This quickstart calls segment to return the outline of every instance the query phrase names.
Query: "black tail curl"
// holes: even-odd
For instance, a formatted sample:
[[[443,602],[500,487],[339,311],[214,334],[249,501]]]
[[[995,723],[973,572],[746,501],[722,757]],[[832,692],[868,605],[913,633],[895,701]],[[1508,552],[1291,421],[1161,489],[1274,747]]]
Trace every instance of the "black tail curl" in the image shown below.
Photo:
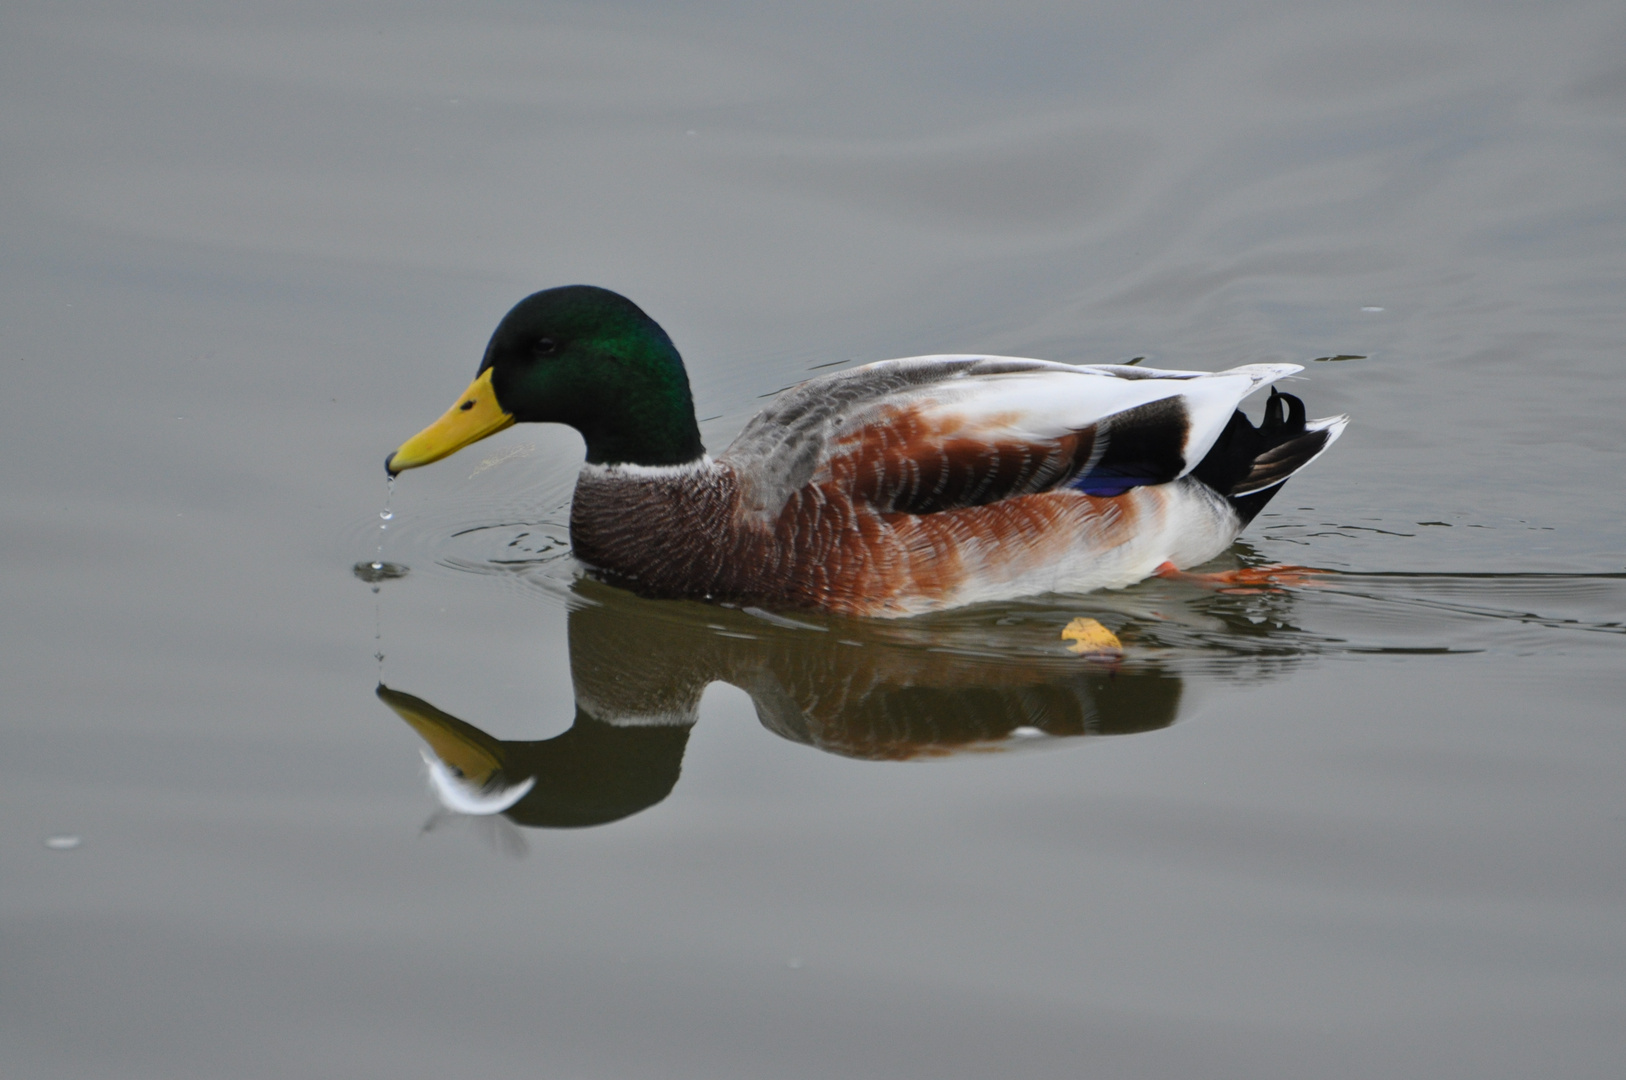
[[[1327,430],[1307,429],[1305,405],[1297,396],[1272,389],[1261,423],[1256,428],[1240,410],[1236,411],[1212,448],[1191,474],[1227,498],[1246,526],[1259,513],[1281,487],[1282,482],[1320,453],[1333,435]]]

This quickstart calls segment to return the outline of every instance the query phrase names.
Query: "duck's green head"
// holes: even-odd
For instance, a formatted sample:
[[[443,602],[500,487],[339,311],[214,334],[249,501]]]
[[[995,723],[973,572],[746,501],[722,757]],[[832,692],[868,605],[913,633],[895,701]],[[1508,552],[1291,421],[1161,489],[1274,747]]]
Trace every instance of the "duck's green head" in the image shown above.
[[[665,331],[632,302],[606,289],[578,284],[542,291],[525,298],[505,316],[493,334],[474,383],[440,419],[401,446],[385,462],[390,474],[430,463],[518,422],[556,422],[571,425],[585,437],[587,461],[598,464],[672,465],[693,461],[703,454],[688,381],[679,355]]]

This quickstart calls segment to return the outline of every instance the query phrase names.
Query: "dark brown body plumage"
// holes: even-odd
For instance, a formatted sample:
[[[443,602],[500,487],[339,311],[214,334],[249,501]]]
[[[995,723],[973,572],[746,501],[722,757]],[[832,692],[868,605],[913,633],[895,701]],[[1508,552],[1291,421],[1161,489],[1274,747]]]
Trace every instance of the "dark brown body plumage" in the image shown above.
[[[614,580],[649,596],[709,599],[776,607],[814,607],[846,614],[906,614],[950,600],[973,574],[989,574],[991,562],[1006,577],[1055,561],[1085,534],[1112,548],[1134,537],[1140,498],[1095,498],[1065,491],[1007,498],[995,503],[926,514],[880,510],[872,501],[855,497],[844,469],[796,490],[771,518],[746,511],[738,477],[727,462],[707,462],[686,470],[585,469],[579,479],[571,515],[571,537],[576,556]]]

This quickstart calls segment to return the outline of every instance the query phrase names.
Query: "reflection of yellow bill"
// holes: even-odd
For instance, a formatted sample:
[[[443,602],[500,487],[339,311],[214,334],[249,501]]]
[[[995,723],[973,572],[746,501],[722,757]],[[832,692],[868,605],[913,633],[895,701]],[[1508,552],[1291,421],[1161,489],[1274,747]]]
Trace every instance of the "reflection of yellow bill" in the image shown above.
[[[1074,641],[1066,647],[1076,655],[1121,654],[1123,650],[1120,640],[1113,632],[1098,621],[1090,618],[1080,617],[1073,619],[1061,632],[1062,639]]]
[[[424,739],[439,760],[456,770],[461,778],[477,787],[486,784],[501,766],[496,740],[461,720],[436,708],[420,698],[394,690],[380,684],[376,694]]]
[[[486,368],[474,381],[463,395],[442,417],[400,446],[387,460],[386,468],[391,475],[436,461],[512,425],[516,418],[501,408],[492,385],[492,368]]]

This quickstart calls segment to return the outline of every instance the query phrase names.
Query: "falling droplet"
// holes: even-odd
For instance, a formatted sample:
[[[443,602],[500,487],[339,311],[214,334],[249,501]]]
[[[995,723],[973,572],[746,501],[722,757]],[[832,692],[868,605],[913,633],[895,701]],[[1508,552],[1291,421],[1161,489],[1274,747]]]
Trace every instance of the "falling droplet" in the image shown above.
[[[375,598],[375,628],[374,639],[378,644],[374,656],[380,666],[380,681],[382,681],[382,667],[385,657],[382,645],[382,617],[381,602],[378,598],[383,581],[404,577],[409,572],[406,566],[385,561],[384,550],[389,523],[394,517],[392,503],[396,477],[390,473],[386,478],[386,495],[383,507],[379,513],[380,520],[377,549],[374,560],[370,564],[358,563],[352,569],[358,578],[368,583]]]
[[[56,835],[45,839],[45,846],[51,850],[66,852],[77,848],[82,842],[81,836],[73,835]]]

